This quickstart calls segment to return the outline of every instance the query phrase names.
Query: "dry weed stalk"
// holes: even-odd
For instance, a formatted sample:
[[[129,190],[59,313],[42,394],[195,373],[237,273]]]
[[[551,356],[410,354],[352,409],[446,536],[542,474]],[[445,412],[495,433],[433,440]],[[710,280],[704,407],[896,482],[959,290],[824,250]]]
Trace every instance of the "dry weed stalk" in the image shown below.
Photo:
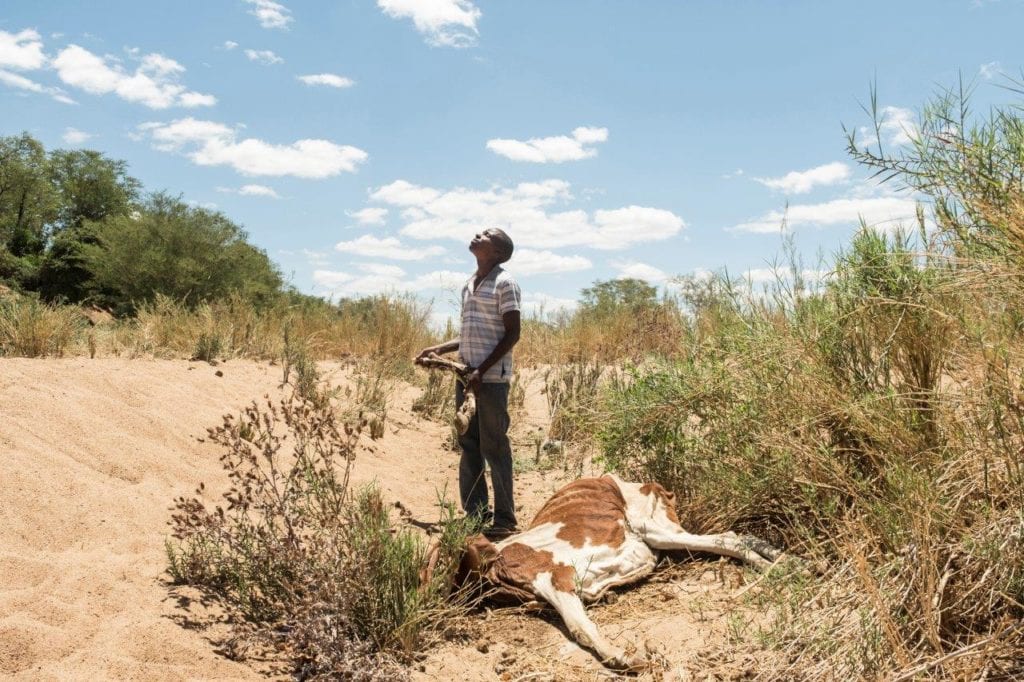
[[[447,602],[448,590],[465,530],[450,517],[443,520],[442,556],[431,582],[421,585],[420,569],[425,560],[425,547],[419,537],[406,530],[395,532],[377,489],[349,490],[349,472],[365,422],[340,424],[329,400],[306,400],[296,390],[279,403],[252,404],[237,418],[227,415],[222,426],[210,430],[210,439],[224,448],[221,458],[229,483],[218,504],[208,504],[202,483],[194,496],[177,498],[171,522],[174,540],[167,543],[169,571],[176,582],[196,585],[208,591],[241,619],[235,633],[239,641],[261,641],[270,645],[288,660],[294,674],[306,679],[394,679],[406,676],[402,663],[450,629],[446,622],[463,611],[461,605]]]

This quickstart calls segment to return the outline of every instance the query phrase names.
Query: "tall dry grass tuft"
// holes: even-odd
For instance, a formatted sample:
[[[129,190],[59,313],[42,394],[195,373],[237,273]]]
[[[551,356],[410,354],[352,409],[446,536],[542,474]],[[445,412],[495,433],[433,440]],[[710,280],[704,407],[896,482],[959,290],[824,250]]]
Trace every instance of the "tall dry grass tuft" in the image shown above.
[[[82,314],[76,307],[60,306],[43,303],[32,297],[0,297],[0,354],[33,358],[48,356],[63,356],[80,336],[84,340],[86,325]]]

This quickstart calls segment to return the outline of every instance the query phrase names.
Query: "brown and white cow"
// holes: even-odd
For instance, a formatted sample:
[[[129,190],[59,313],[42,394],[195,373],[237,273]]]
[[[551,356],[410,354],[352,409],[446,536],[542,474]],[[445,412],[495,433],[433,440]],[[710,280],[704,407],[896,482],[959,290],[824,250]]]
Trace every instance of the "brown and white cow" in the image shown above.
[[[656,483],[630,483],[611,473],[600,477],[580,479],[561,488],[546,503],[526,530],[495,543],[480,535],[470,538],[457,575],[457,581],[480,580],[492,595],[524,601],[545,600],[557,610],[575,641],[593,650],[607,666],[620,669],[640,669],[647,663],[641,655],[631,656],[603,636],[584,610],[584,603],[598,599],[610,588],[638,581],[653,572],[659,550],[686,550],[730,556],[744,561],[759,570],[766,570],[781,553],[762,540],[740,537],[731,532],[714,535],[693,535],[681,528],[674,507],[674,495]]]

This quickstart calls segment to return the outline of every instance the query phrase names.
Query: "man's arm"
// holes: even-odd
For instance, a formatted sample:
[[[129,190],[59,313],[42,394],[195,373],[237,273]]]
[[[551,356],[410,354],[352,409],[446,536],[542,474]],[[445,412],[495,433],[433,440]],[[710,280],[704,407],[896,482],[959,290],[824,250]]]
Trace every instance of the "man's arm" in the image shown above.
[[[519,309],[503,313],[502,318],[505,334],[485,360],[467,377],[467,385],[472,388],[476,388],[481,382],[482,376],[509,351],[513,348],[520,338],[521,330],[521,317]]]
[[[421,351],[415,359],[417,362],[425,358],[432,353],[440,355],[458,350],[460,346],[460,341],[458,337],[437,345],[425,348]]]

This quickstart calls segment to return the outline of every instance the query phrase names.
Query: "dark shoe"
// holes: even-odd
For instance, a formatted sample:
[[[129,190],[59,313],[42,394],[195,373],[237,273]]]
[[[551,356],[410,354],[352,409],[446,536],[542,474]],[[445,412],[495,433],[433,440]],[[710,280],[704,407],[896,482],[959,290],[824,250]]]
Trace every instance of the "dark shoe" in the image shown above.
[[[483,534],[487,539],[493,542],[505,539],[517,532],[516,528],[511,528],[495,526],[491,526],[484,529]]]

